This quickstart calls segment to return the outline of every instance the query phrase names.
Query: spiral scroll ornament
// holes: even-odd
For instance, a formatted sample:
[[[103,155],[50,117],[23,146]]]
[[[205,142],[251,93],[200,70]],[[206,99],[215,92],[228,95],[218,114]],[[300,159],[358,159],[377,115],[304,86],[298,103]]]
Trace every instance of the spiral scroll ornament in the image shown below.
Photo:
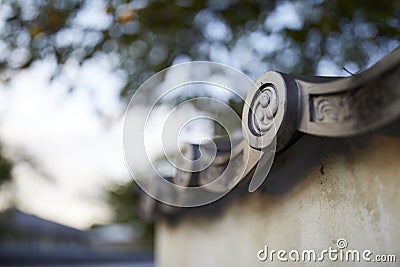
[[[277,133],[283,122],[286,115],[287,98],[286,87],[286,83],[283,75],[277,72],[266,72],[257,79],[255,83],[256,84],[248,93],[246,99],[246,105],[244,106],[242,119],[243,119],[242,129],[247,137],[247,141],[250,147],[259,150],[269,149],[275,146],[277,138]]]
[[[252,109],[253,107],[252,125],[255,125],[254,130],[258,133],[256,134],[262,135],[273,127],[274,123],[274,118],[277,112],[279,104],[277,94],[275,88],[271,85],[269,85],[259,91],[261,92],[256,96]]]

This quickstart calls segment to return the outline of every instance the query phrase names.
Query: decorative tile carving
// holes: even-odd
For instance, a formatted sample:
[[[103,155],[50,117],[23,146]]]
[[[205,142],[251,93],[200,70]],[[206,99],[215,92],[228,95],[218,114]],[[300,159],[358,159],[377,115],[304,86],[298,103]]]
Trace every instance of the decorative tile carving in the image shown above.
[[[347,90],[341,93],[330,94],[310,95],[311,111],[310,118],[312,122],[323,123],[338,123],[353,120],[361,122],[368,122],[375,119],[381,114],[383,110],[390,106],[400,98],[400,93],[398,89],[400,84],[400,69],[396,69],[391,72],[385,74],[378,78],[373,82],[351,90]]]

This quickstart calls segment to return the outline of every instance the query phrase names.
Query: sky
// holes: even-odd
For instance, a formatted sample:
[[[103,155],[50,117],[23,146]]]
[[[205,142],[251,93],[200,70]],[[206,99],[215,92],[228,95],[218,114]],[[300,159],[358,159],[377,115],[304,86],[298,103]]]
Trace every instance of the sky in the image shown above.
[[[81,67],[77,65],[69,67],[69,77],[61,76],[49,84],[49,76],[57,66],[50,60],[45,60],[15,75],[9,85],[0,87],[0,134],[9,154],[18,156],[20,150],[30,156],[37,164],[39,171],[23,161],[12,170],[15,177],[14,191],[18,207],[25,211],[33,213],[42,217],[80,228],[88,227],[94,222],[106,222],[110,217],[110,212],[107,208],[102,197],[102,190],[113,182],[122,183],[130,179],[124,163],[122,151],[122,115],[125,109],[117,96],[123,83],[122,78],[111,72],[106,58],[88,62]],[[72,93],[68,92],[70,85],[68,81],[74,81],[76,88]]]

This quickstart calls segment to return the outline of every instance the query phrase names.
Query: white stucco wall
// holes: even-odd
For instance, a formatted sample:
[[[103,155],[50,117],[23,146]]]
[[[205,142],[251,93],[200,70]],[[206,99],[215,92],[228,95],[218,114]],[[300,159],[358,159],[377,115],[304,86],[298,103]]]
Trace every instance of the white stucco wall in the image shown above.
[[[256,192],[232,201],[219,216],[186,218],[174,226],[161,221],[156,224],[156,259],[158,267],[187,266],[219,266],[390,266],[400,266],[400,138],[378,136],[373,138],[367,147],[349,147],[344,155],[330,154],[322,160],[323,172],[318,168],[306,179],[285,194],[273,196]],[[336,249],[336,240],[344,237],[348,243],[348,249],[370,250],[377,254],[396,254],[398,262],[381,264],[360,262],[351,264],[326,260],[322,263],[281,263],[277,260],[260,262],[256,253],[266,245],[271,249],[300,250],[307,249],[322,250],[331,247]]]

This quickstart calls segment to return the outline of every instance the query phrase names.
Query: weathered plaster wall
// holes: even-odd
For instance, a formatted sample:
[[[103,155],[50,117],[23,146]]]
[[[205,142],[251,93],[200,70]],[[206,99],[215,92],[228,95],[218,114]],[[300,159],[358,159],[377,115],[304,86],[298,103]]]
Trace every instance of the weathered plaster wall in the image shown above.
[[[299,250],[306,249],[322,250],[331,247],[336,248],[336,239],[345,238],[348,243],[348,249],[371,250],[375,253],[397,254],[397,263],[393,264],[385,263],[380,266],[400,266],[400,138],[386,137],[373,137],[367,146],[347,146],[345,153],[328,154],[310,176],[286,193],[273,196],[256,192],[232,201],[218,216],[186,218],[174,225],[159,221],[157,225],[156,242],[156,259],[159,267],[182,266],[309,266],[378,266],[377,264],[368,264],[364,262],[349,264],[331,262],[327,260],[323,263],[300,263],[259,262],[256,253],[266,245],[271,249]]]

